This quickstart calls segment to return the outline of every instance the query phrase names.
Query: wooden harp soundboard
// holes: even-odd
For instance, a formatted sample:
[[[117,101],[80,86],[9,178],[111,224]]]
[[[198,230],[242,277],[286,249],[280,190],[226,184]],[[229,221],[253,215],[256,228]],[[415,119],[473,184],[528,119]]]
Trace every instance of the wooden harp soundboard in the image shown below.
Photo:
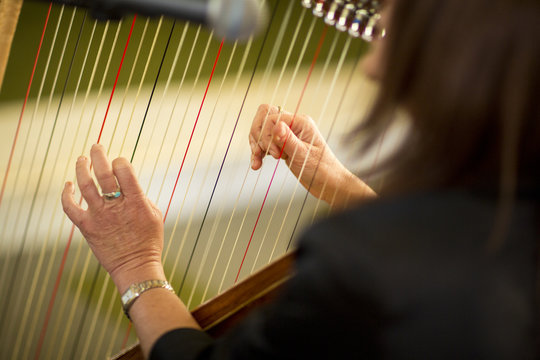
[[[65,180],[73,180],[75,159],[82,154],[87,154],[92,143],[98,142],[107,147],[110,157],[125,156],[133,162],[146,193],[165,213],[165,269],[174,288],[206,329],[217,334],[226,327],[224,319],[237,318],[247,310],[270,297],[289,275],[295,241],[304,228],[330,209],[309,195],[289,172],[284,162],[268,158],[260,172],[250,171],[247,136],[253,115],[260,103],[276,104],[294,113],[306,113],[313,117],[329,143],[336,144],[368,110],[377,88],[364,78],[357,64],[365,48],[365,40],[373,38],[377,3],[372,1],[262,1],[269,10],[268,25],[259,36],[243,43],[223,41],[202,26],[163,17],[148,18],[131,15],[119,20],[94,20],[85,9],[38,1],[0,0],[0,76],[5,74],[0,95],[0,182],[0,359],[106,358],[123,351],[137,340],[122,312],[115,289],[94,259],[81,236],[62,213],[59,194]],[[374,161],[368,156],[359,168]],[[337,152],[346,161],[347,151]]]

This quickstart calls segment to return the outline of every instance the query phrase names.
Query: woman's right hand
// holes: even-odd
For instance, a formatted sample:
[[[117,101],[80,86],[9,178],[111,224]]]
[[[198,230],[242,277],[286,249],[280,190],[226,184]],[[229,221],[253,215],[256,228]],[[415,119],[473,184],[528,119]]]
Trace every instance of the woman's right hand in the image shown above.
[[[348,203],[375,196],[374,192],[367,185],[345,168],[332,152],[312,119],[306,115],[297,115],[284,111],[279,111],[278,106],[260,105],[254,118],[249,136],[249,140],[252,153],[251,160],[252,169],[257,170],[261,168],[263,158],[267,153],[277,159],[281,156],[286,162],[292,172],[312,195],[325,201],[333,207],[346,207]]]

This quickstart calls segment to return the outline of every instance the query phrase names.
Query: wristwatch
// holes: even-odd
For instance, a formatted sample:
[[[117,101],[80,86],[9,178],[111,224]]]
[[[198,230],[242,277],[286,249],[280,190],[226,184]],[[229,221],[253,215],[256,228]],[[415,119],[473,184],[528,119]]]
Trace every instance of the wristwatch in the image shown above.
[[[149,280],[133,284],[125,291],[121,297],[122,305],[125,314],[127,318],[131,320],[129,313],[130,308],[140,295],[146,291],[156,288],[164,288],[168,290],[173,293],[175,293],[171,285],[167,281],[163,280]]]

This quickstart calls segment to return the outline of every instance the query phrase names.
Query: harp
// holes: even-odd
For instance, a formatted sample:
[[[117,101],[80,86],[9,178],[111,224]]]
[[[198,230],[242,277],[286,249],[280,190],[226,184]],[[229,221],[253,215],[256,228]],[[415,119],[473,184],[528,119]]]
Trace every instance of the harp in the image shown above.
[[[375,34],[377,1],[265,1],[270,13],[267,26],[260,36],[244,43],[223,41],[201,25],[160,17],[127,16],[120,20],[94,20],[85,8],[25,1],[16,34],[15,29],[22,1],[0,0],[0,15],[2,31],[0,65],[6,64],[10,42],[14,39],[1,94],[1,141],[0,250],[0,358],[101,358],[115,354],[137,339],[123,315],[114,288],[92,256],[83,239],[63,215],[58,197],[63,182],[73,178],[73,161],[96,141],[106,146],[110,157],[125,156],[133,162],[143,187],[165,214],[165,269],[174,288],[199,319],[206,318],[208,327],[219,333],[224,318],[241,315],[246,309],[272,295],[287,276],[295,240],[302,229],[329,210],[298,185],[282,161],[268,159],[260,172],[250,172],[247,133],[255,110],[260,103],[278,104],[294,112],[311,114],[330,143],[335,142],[368,108],[376,87],[363,79],[357,63],[366,43],[355,38],[371,39]],[[248,277],[247,286],[224,291]],[[253,284],[262,285],[262,290],[253,289]]]

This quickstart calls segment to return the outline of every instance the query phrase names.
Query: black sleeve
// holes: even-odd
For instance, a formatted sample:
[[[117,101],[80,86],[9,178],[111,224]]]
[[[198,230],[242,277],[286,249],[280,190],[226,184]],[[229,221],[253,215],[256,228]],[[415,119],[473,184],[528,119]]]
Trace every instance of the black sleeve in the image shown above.
[[[196,329],[186,328],[180,328],[168,332],[161,336],[153,347],[150,355],[150,359],[196,359],[213,345],[213,339],[205,333]]]
[[[299,245],[295,276],[274,303],[252,314],[221,338],[215,340],[196,330],[176,330],[163,336],[154,347],[151,359],[348,359],[377,358],[410,359],[523,359],[536,352],[537,327],[531,323],[537,313],[537,223],[531,218],[529,207],[518,208],[503,248],[496,255],[486,251],[486,242],[492,233],[496,202],[460,193],[428,194],[401,200],[378,201],[370,206],[338,215],[315,226],[306,233]]]
[[[344,259],[341,254],[348,253],[337,248],[339,244],[330,240],[336,236],[334,223],[319,226],[306,235],[299,248],[295,276],[288,284],[279,298],[268,306],[255,312],[221,338],[214,340],[203,332],[190,329],[180,329],[169,332],[158,340],[151,352],[151,359],[236,359],[287,359],[352,358],[372,355],[377,345],[375,325],[379,316],[375,299],[363,289],[373,289],[371,282],[364,274],[360,265]]]

